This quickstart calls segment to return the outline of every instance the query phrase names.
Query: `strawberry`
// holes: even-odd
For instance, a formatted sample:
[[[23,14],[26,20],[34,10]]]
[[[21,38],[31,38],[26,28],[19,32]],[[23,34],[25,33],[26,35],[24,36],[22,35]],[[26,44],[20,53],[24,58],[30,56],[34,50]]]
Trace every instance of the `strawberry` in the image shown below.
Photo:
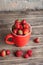
[[[21,50],[17,50],[15,54],[17,57],[21,57],[23,53]]]
[[[10,55],[10,50],[6,50],[6,55]]]
[[[19,29],[20,28],[20,24],[21,24],[19,20],[16,20],[14,26],[15,24],[15,28]]]
[[[23,26],[24,29],[29,29],[29,26],[26,22]]]
[[[17,19],[16,21],[15,19],[15,24],[18,23],[22,22],[21,21]]]
[[[19,22],[15,24],[15,28],[19,29],[20,27],[20,23]]]
[[[16,34],[17,34],[17,29],[13,29],[13,33]]]
[[[35,43],[39,43],[40,42],[39,38],[35,38],[34,41]]]
[[[23,29],[23,27],[24,26],[20,25],[20,29]]]
[[[23,34],[25,35],[29,33],[29,30],[27,29],[23,29]]]
[[[18,35],[23,35],[23,31],[22,30],[18,30]]]
[[[26,20],[24,19],[20,22],[23,24],[27,23],[26,22]]]
[[[27,53],[29,56],[32,56],[32,50],[28,50]]]
[[[25,53],[23,57],[25,58],[29,58],[29,56],[26,52],[26,55]]]
[[[6,56],[6,51],[4,50],[1,51],[1,56],[4,57]]]

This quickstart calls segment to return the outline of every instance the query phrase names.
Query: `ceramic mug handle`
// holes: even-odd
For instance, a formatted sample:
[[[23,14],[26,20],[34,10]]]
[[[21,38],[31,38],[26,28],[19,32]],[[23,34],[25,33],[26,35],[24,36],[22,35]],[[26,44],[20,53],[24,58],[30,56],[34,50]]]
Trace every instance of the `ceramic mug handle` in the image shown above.
[[[5,38],[5,42],[8,44],[16,44],[14,42],[14,38],[12,34],[8,34]],[[11,37],[12,41],[9,40]]]

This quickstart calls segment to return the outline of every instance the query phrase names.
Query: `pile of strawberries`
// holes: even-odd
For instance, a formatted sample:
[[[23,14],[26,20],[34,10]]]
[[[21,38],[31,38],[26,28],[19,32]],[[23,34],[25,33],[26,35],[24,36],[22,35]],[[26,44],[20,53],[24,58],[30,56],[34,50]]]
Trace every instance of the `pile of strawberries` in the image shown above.
[[[21,57],[28,58],[32,56],[32,50],[27,50],[25,53],[21,50],[16,50],[18,51],[14,52],[14,55],[17,57]],[[10,50],[7,50],[3,49],[0,53],[1,58],[2,57],[5,57],[6,55],[10,55],[11,51],[10,53]]]
[[[25,52],[21,50],[16,50],[18,51],[14,52],[14,54],[16,57],[20,57],[27,58],[32,57],[33,53],[31,49],[26,51]],[[5,57],[6,55],[10,55],[11,51],[10,53],[10,50],[7,50],[3,49],[0,53],[1,58],[2,57]]]
[[[10,55],[10,50],[5,50],[4,48],[1,52],[0,50],[0,55],[1,57],[5,57],[6,55]]]
[[[21,57],[28,58],[32,56],[32,50],[28,50],[24,53],[23,51],[19,50],[18,50],[14,53],[16,57]]]
[[[29,33],[30,32],[30,28],[28,27],[30,27],[28,23],[27,24],[26,20],[23,19],[22,21],[18,20],[15,20],[13,27],[12,25],[12,30],[14,34],[19,35],[25,35]]]

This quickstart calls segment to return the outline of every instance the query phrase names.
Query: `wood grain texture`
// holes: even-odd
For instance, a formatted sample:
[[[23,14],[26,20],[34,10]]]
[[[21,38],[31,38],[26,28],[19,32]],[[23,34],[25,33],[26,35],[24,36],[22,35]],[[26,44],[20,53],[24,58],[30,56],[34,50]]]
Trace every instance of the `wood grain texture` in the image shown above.
[[[23,1],[19,0],[0,0],[0,11],[22,11],[20,10],[25,11],[27,9],[33,9],[34,10],[39,9],[43,9],[43,0],[21,0]],[[40,6],[39,7],[39,5],[40,5]]]
[[[0,50],[5,49],[10,49],[11,53],[9,56],[3,57],[5,58],[0,57],[0,65],[43,65],[43,11],[30,11],[26,10],[28,11],[14,12],[1,12],[0,15]],[[30,42],[27,42],[29,43],[25,46],[21,48],[19,46],[19,48],[14,45],[7,45],[4,40],[5,36],[10,33],[11,33],[10,29],[12,25],[13,24],[15,19],[26,19],[27,22],[31,24],[32,28],[32,33],[31,37]],[[33,50],[33,54],[32,57],[28,58],[29,59],[25,59],[22,57],[18,58],[13,55],[13,52],[17,50],[17,49],[21,49],[19,50],[25,51],[29,49],[32,49]],[[35,44],[33,41],[33,40],[35,37],[39,37],[40,41],[40,43],[39,44]]]

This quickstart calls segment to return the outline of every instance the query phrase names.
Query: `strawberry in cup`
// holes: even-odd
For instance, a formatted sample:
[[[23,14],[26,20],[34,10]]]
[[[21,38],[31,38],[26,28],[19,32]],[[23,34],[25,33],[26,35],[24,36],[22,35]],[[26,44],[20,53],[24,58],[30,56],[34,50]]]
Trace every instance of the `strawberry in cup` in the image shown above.
[[[16,20],[13,25],[11,29],[11,33],[6,36],[5,38],[5,42],[8,44],[16,44],[16,46],[21,47],[26,45],[30,38],[32,30],[31,31],[31,27],[30,24],[26,22],[27,21],[23,19],[22,21]],[[11,41],[9,40],[11,37],[12,40]]]

